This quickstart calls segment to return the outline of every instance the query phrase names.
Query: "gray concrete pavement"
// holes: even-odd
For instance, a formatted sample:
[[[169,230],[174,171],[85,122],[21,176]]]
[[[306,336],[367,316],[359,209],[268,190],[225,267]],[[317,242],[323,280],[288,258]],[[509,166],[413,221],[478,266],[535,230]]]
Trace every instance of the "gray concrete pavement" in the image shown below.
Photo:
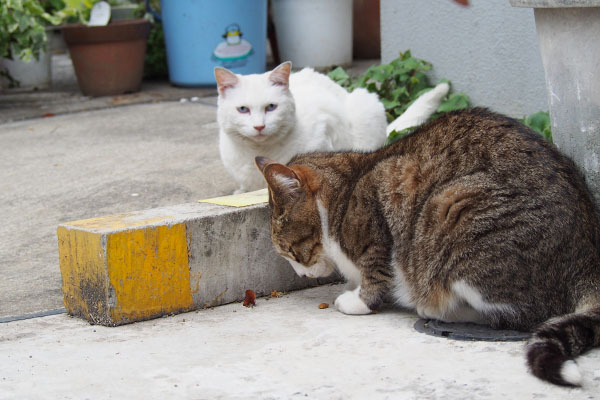
[[[34,119],[0,125],[0,215],[4,216],[0,229],[0,318],[59,308],[63,307],[57,249],[56,228],[62,222],[195,201],[199,199],[233,193],[234,184],[221,165],[218,154],[215,97],[196,103],[167,102],[125,106],[96,111],[60,115],[50,118]]]
[[[522,342],[462,342],[424,335],[413,330],[416,316],[399,310],[387,309],[372,315],[360,316],[345,316],[333,308],[317,309],[321,302],[333,303],[343,286],[324,286],[292,293],[281,298],[259,299],[255,308],[245,308],[239,303],[113,328],[93,326],[82,320],[61,315],[0,324],[0,399],[298,399],[447,399],[564,399],[579,400],[598,399],[600,391],[600,352],[592,352],[577,361],[584,375],[584,387],[580,389],[565,389],[541,382],[528,373],[524,361]]]
[[[0,319],[63,308],[57,249],[56,227],[61,223],[73,220],[195,201],[202,198],[231,193],[234,187],[219,161],[217,148],[216,101],[214,88],[177,88],[164,81],[144,81],[140,92],[125,95],[91,98],[80,93],[69,56],[65,54],[55,54],[52,59],[52,88],[44,91],[28,92],[13,89],[0,94],[0,214],[4,218],[0,228]]]
[[[177,101],[194,97],[202,98],[216,95],[215,87],[199,88],[185,88],[172,86],[167,81],[143,81],[140,92],[121,95],[94,98],[83,95],[79,89],[72,64],[68,54],[55,54],[52,58],[52,86],[49,90],[37,91],[25,91],[18,89],[12,89],[0,93],[0,123],[45,117],[61,114],[97,110],[135,104],[143,104],[170,101]]]

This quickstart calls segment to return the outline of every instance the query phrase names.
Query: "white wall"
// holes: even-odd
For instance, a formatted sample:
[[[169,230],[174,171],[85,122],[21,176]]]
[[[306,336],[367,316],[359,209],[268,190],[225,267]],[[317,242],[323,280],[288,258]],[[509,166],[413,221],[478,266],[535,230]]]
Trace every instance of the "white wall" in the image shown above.
[[[534,18],[532,9],[515,8],[510,5],[508,0],[470,0],[471,6],[466,8],[458,5],[450,0],[381,0],[382,62],[386,63],[397,57],[399,52],[409,48],[414,56],[431,62],[434,67],[430,75],[436,83],[441,77],[452,81],[454,91],[462,91],[469,95],[473,105],[486,107],[518,118],[542,110],[548,111],[548,107],[543,66],[537,41]]]

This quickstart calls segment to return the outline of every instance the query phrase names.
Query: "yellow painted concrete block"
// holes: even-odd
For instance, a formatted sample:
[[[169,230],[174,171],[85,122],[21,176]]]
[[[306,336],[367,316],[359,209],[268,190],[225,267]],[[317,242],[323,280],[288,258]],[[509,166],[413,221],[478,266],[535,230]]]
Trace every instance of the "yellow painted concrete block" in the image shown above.
[[[70,315],[83,317],[92,323],[113,326],[243,300],[247,289],[254,290],[259,296],[270,294],[273,290],[288,291],[310,287],[327,281],[298,277],[285,259],[276,253],[271,242],[267,190],[246,194],[144,210],[64,223],[57,230],[65,307]]]
[[[59,246],[60,267],[63,279],[63,290],[65,306],[69,314],[84,317],[93,323],[113,326],[193,309],[193,302],[190,287],[188,253],[185,223],[141,226],[123,230],[110,230],[116,228],[114,217],[75,222],[60,226],[57,231]],[[118,228],[123,226],[119,221]]]
[[[108,303],[108,288],[106,282],[106,253],[102,245],[102,235],[90,232],[70,230],[60,226],[57,231],[59,247],[59,263],[63,280],[63,289],[64,301],[67,312],[71,315],[83,316],[91,322],[102,324],[106,319]]]

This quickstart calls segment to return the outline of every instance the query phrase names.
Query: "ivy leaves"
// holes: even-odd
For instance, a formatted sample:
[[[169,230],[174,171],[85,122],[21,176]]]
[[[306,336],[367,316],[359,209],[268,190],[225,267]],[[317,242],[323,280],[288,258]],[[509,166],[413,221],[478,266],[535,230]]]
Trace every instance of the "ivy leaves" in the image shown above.
[[[45,25],[56,25],[60,23],[61,19],[46,12],[38,0],[2,0],[4,4],[0,9],[0,57],[9,58],[16,58],[25,61],[29,61],[33,58],[38,59],[40,51],[45,50],[47,45],[47,37],[45,31]]]
[[[551,127],[551,122],[549,113],[544,111],[540,111],[529,116],[527,116],[520,120],[523,123],[541,135],[546,139],[550,141],[553,141]]]
[[[425,61],[412,57],[410,50],[400,54],[400,57],[387,64],[371,66],[365,73],[355,78],[351,78],[340,66],[329,73],[329,77],[342,86],[351,91],[357,88],[363,88],[378,95],[386,110],[388,122],[392,121],[404,112],[415,98],[426,89],[431,88],[425,72],[430,70],[432,65]]]
[[[428,79],[426,72],[432,69],[432,64],[426,61],[412,57],[410,50],[400,53],[400,57],[387,64],[371,66],[364,74],[354,78],[350,77],[340,66],[329,73],[329,77],[349,91],[359,88],[365,88],[370,92],[376,93],[386,110],[386,115],[389,122],[393,121],[403,113],[419,96],[433,88]],[[463,109],[469,107],[469,97],[463,93],[453,93],[446,97],[433,115],[432,119],[443,113]],[[409,128],[399,132],[393,131],[388,138],[388,143],[395,141],[411,132],[415,128]]]
[[[343,68],[339,67],[335,69],[328,74],[330,78],[349,91],[359,88],[365,88],[370,92],[376,93],[386,110],[387,120],[391,122],[398,117],[421,95],[434,88],[429,82],[426,74],[432,67],[432,63],[412,57],[410,49],[388,64],[371,66],[364,74],[353,78],[349,76]],[[552,141],[550,118],[548,112],[541,111],[519,120],[540,134],[548,140]],[[463,93],[450,93],[442,102],[430,119],[435,119],[441,114],[470,107],[469,97]],[[414,131],[418,127],[412,127],[399,131],[393,131],[388,135],[387,144],[392,143]],[[449,83],[447,80],[441,80]]]

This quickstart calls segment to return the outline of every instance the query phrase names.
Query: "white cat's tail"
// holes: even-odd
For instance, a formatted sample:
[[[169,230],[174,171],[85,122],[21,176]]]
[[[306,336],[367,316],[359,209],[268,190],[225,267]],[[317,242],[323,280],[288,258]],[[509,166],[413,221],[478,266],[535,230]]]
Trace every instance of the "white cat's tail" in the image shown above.
[[[379,100],[376,94],[368,92],[365,88],[357,88],[350,93],[346,98],[345,105],[345,109],[351,125],[352,143],[352,148],[366,151],[375,150],[381,147],[385,142],[387,137],[386,130],[387,123],[384,106]]]
[[[427,121],[432,114],[437,110],[443,99],[448,94],[449,88],[449,84],[445,82],[441,82],[436,87],[422,95],[413,102],[404,113],[388,125],[386,133],[388,134],[395,130],[399,132],[405,129],[418,126]]]

